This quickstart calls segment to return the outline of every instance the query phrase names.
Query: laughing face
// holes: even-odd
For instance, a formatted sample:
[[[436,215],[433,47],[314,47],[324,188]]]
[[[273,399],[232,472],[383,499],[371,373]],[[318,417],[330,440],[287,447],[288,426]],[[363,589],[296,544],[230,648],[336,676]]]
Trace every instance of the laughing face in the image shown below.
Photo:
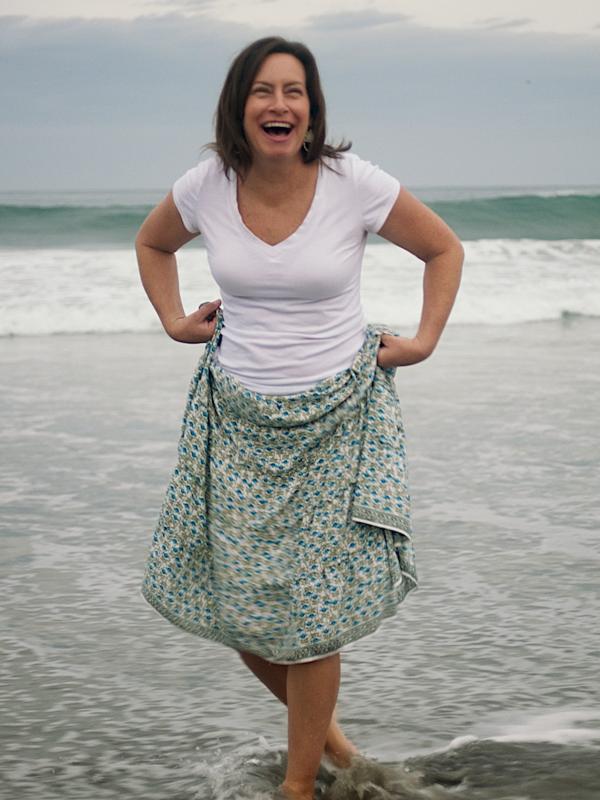
[[[305,72],[302,63],[294,56],[284,53],[274,53],[265,59],[257,72],[247,99],[244,112],[244,132],[254,159],[288,159],[301,158],[300,152],[310,121],[310,104],[306,86]]]

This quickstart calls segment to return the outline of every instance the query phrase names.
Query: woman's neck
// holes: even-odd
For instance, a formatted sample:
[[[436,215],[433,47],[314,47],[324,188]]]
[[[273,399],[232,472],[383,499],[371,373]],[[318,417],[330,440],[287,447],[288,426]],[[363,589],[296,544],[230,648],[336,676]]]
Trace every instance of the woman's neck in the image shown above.
[[[305,187],[311,182],[318,167],[318,162],[306,164],[300,159],[290,162],[282,161],[278,163],[272,160],[265,161],[255,160],[251,166],[242,182],[244,190],[267,200],[272,199],[275,203],[281,196]]]

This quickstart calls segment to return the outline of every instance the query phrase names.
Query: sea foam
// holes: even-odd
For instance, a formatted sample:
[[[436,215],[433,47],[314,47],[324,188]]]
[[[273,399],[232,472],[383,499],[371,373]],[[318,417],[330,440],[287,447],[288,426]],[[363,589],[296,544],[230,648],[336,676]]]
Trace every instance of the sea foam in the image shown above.
[[[142,288],[133,250],[8,250],[0,251],[0,336],[10,336],[85,333],[145,332],[161,330],[160,323]],[[600,240],[499,240],[465,242],[465,263],[461,288],[449,324],[485,324],[500,325],[566,318],[578,315],[600,317]],[[421,309],[423,264],[409,253],[391,244],[367,245],[362,276],[362,300],[368,321],[380,322],[409,331],[417,325]],[[189,248],[178,253],[182,299],[187,312],[193,311],[202,301],[219,297],[218,288],[210,273],[205,249]]]

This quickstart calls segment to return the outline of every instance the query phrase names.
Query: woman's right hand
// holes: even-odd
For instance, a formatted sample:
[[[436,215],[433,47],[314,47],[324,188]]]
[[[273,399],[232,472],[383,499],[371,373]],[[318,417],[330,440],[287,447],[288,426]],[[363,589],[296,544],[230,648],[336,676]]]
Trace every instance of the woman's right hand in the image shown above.
[[[164,327],[169,336],[176,341],[186,343],[204,343],[213,338],[217,322],[216,310],[221,306],[221,299],[202,303],[197,310],[188,315],[175,318]]]

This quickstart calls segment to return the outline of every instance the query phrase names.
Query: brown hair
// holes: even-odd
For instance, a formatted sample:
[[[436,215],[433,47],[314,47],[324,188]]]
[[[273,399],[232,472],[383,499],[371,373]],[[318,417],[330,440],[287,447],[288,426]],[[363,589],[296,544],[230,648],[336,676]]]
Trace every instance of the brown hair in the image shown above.
[[[220,156],[226,176],[231,168],[242,178],[252,164],[252,156],[243,128],[243,119],[246,102],[255,77],[264,60],[270,55],[276,53],[285,53],[296,57],[303,65],[306,77],[306,85],[310,106],[310,124],[313,136],[306,151],[303,147],[300,154],[306,164],[327,156],[335,159],[351,148],[351,142],[342,142],[336,146],[326,144],[326,108],[316,61],[312,53],[303,43],[290,41],[278,36],[272,36],[259,39],[250,44],[237,55],[230,67],[221,92],[215,116],[215,131],[216,141],[206,145]]]

